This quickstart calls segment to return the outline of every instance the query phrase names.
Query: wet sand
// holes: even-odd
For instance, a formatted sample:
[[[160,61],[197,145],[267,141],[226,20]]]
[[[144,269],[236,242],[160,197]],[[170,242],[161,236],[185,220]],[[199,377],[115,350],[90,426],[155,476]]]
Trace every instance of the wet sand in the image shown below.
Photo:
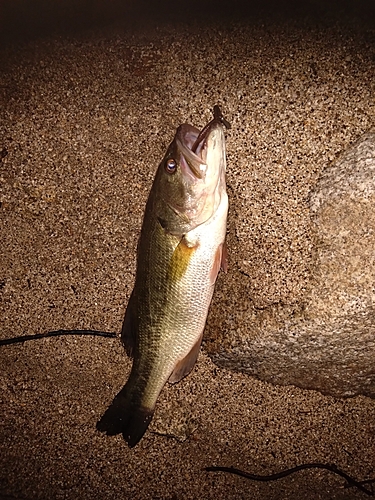
[[[364,132],[375,127],[375,29],[365,14],[359,18],[339,9],[314,16],[279,12],[198,23],[195,19],[137,18],[137,22],[81,29],[72,33],[53,31],[3,43],[0,53],[2,68],[0,76],[1,225],[0,292],[1,339],[61,329],[92,329],[119,332],[134,278],[136,245],[145,202],[157,166],[178,125],[186,121],[201,128],[210,118],[213,104],[220,104],[232,127],[227,133],[228,161],[228,188],[231,206],[228,228],[230,270],[219,278],[206,338],[215,337],[215,316],[223,315],[245,332],[248,325],[241,323],[241,303],[234,312],[225,294],[235,292],[235,275],[243,264],[247,211],[255,208],[266,222],[278,214],[283,222],[270,242],[269,255],[276,255],[284,236],[292,232],[297,240],[292,268],[282,268],[267,285],[285,301],[309,278],[305,271],[309,256],[309,216],[306,198],[323,168]],[[333,463],[358,480],[375,478],[375,401],[361,396],[350,399],[335,399],[311,390],[276,386],[214,366],[204,346],[192,374],[178,384],[164,387],[152,424],[139,445],[130,451],[121,437],[108,437],[95,431],[96,422],[124,383],[131,367],[119,340],[94,337],[58,337],[0,347],[1,401],[0,498],[23,500],[112,498],[157,499],[350,499],[366,497],[354,488],[346,489],[344,480],[323,470],[304,471],[276,482],[258,483],[229,475],[204,472],[209,465],[235,466],[256,474],[268,474],[308,462]],[[253,274],[259,300],[263,300],[259,275]],[[264,249],[253,246],[260,263],[264,257]],[[292,285],[285,285],[286,271]]]

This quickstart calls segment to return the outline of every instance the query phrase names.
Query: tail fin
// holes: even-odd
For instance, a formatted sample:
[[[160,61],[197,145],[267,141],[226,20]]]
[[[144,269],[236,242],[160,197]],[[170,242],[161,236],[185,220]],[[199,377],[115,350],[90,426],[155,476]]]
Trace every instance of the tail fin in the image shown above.
[[[125,440],[132,449],[141,439],[146,431],[154,413],[154,408],[145,408],[141,406],[135,405],[129,397],[125,386],[114,399],[112,403],[98,422],[96,427],[99,431],[104,432],[108,435],[116,435],[122,433]]]

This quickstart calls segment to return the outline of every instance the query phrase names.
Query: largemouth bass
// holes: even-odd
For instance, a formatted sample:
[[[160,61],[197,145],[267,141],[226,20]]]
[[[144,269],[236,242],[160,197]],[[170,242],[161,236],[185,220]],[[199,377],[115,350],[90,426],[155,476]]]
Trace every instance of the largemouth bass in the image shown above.
[[[159,394],[167,381],[177,382],[190,372],[197,358],[217,275],[221,266],[225,271],[227,266],[225,243],[228,202],[225,179],[226,164],[224,126],[230,126],[223,117],[219,108],[214,106],[214,119],[200,131],[187,123],[179,126],[175,136],[158,168],[147,202],[137,252],[137,266],[135,284],[127,308],[122,330],[122,338],[127,354],[133,358],[132,370],[126,384],[116,397],[97,425],[98,430],[114,435],[121,433],[130,447],[135,446],[143,436],[152,418]]]

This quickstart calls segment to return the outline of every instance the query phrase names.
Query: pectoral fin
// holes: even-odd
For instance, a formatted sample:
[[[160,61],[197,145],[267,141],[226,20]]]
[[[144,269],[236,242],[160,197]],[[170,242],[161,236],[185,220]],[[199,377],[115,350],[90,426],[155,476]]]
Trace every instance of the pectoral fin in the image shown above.
[[[188,267],[190,261],[192,257],[198,246],[198,244],[190,246],[185,240],[183,237],[175,249],[171,259],[170,266],[170,277],[173,282],[180,280],[185,273]]]
[[[177,362],[173,371],[169,378],[169,383],[174,383],[178,382],[187,375],[189,374],[195,363],[197,359],[199,353],[200,347],[202,340],[203,332],[198,339],[196,343],[186,357],[181,360]]]

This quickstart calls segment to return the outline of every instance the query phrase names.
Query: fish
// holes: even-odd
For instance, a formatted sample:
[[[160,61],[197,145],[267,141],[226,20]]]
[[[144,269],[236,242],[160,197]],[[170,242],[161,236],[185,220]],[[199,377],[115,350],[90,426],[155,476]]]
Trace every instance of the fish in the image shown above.
[[[128,380],[97,424],[97,429],[109,435],[122,434],[129,447],[134,447],[144,435],[153,416],[158,398],[165,384],[178,382],[191,371],[197,359],[217,276],[220,269],[227,270],[226,229],[228,206],[228,198],[226,188],[226,150],[224,128],[230,126],[223,116],[219,107],[215,105],[213,119],[201,130],[185,122],[177,128],[175,136],[157,170],[146,205],[137,250],[137,262],[135,282],[126,310],[121,336],[126,352],[133,362]]]

